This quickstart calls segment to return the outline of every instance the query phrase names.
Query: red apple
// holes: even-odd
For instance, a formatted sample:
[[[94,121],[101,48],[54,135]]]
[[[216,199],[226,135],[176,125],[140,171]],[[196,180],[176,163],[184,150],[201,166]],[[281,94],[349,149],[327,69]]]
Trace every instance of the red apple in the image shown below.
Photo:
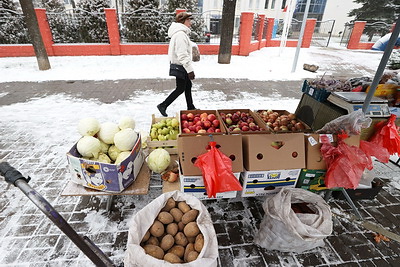
[[[193,125],[188,127],[190,131],[193,131],[193,133],[196,129],[197,128]]]
[[[208,114],[209,113],[203,112],[205,113],[200,114],[200,118],[207,118]]]
[[[201,120],[199,116],[196,117],[195,116],[193,121],[196,122],[197,122]]]
[[[203,122],[199,121],[198,120],[195,124],[195,126],[199,126],[203,127]]]
[[[207,131],[208,133],[212,133],[215,132],[214,128],[208,128]]]
[[[204,129],[200,126],[195,126],[195,132],[199,132],[199,130]]]
[[[194,114],[192,113],[187,113],[187,119],[189,120],[193,120],[194,118]]]
[[[221,132],[221,129],[217,128],[216,130],[215,128],[215,132]]]
[[[211,122],[209,121],[204,121],[203,124],[205,129],[207,129],[211,127]]]
[[[187,120],[188,119],[187,114],[181,114],[181,120]]]
[[[182,131],[184,133],[190,133],[190,130],[187,128],[183,128]]]
[[[201,129],[197,132],[200,133],[207,133],[207,132],[205,129]]]
[[[250,130],[248,126],[246,125],[245,125],[240,129],[243,131],[249,131]]]
[[[216,118],[215,114],[209,114],[207,117],[208,120],[212,122],[212,121],[216,119]]]
[[[220,124],[219,120],[216,119],[212,121],[212,125],[216,128],[218,128]]]
[[[183,121],[182,124],[183,129],[184,128],[188,128],[189,126],[189,125],[188,121]]]

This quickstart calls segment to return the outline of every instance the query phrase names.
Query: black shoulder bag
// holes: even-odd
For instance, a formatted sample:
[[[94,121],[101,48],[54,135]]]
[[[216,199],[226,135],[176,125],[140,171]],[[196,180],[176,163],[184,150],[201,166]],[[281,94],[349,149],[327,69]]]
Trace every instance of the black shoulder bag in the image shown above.
[[[169,76],[174,76],[180,79],[185,79],[185,77],[187,74],[186,70],[185,69],[182,65],[174,64],[171,63],[170,65]]]

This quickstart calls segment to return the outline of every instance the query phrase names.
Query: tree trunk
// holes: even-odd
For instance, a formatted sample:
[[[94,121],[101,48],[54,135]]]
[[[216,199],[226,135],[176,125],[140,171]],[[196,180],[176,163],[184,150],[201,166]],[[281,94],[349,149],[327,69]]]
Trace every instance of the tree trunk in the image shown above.
[[[221,28],[221,34],[220,47],[218,57],[218,63],[223,64],[229,64],[231,59],[232,41],[233,37],[234,25],[235,14],[236,0],[224,0],[223,5],[222,17]]]
[[[32,0],[19,0],[25,19],[29,34],[31,38],[38,64],[40,70],[47,70],[51,68],[48,57],[42,38],[39,28],[37,18],[34,9],[33,5]]]

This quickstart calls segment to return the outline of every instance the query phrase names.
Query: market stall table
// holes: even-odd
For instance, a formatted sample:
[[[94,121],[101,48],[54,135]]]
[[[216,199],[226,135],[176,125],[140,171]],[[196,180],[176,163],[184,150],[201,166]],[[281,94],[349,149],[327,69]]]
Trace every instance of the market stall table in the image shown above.
[[[115,195],[144,195],[148,194],[149,189],[150,177],[150,171],[147,164],[143,164],[139,173],[137,177],[133,183],[127,188],[120,193],[99,191],[85,187],[81,185],[77,184],[70,180],[65,187],[60,196],[99,196],[101,195],[108,196],[107,202],[107,206],[106,210],[109,211],[111,207],[112,202]]]

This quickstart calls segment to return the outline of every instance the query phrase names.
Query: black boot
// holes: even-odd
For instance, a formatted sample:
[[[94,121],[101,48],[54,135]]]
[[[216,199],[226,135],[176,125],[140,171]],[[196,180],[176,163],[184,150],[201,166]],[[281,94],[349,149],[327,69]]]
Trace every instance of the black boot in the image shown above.
[[[193,105],[192,105],[188,107],[188,110],[199,110]]]
[[[165,104],[161,103],[162,104],[157,105],[157,107],[160,112],[164,117],[168,117],[168,116],[166,112],[167,106]]]

